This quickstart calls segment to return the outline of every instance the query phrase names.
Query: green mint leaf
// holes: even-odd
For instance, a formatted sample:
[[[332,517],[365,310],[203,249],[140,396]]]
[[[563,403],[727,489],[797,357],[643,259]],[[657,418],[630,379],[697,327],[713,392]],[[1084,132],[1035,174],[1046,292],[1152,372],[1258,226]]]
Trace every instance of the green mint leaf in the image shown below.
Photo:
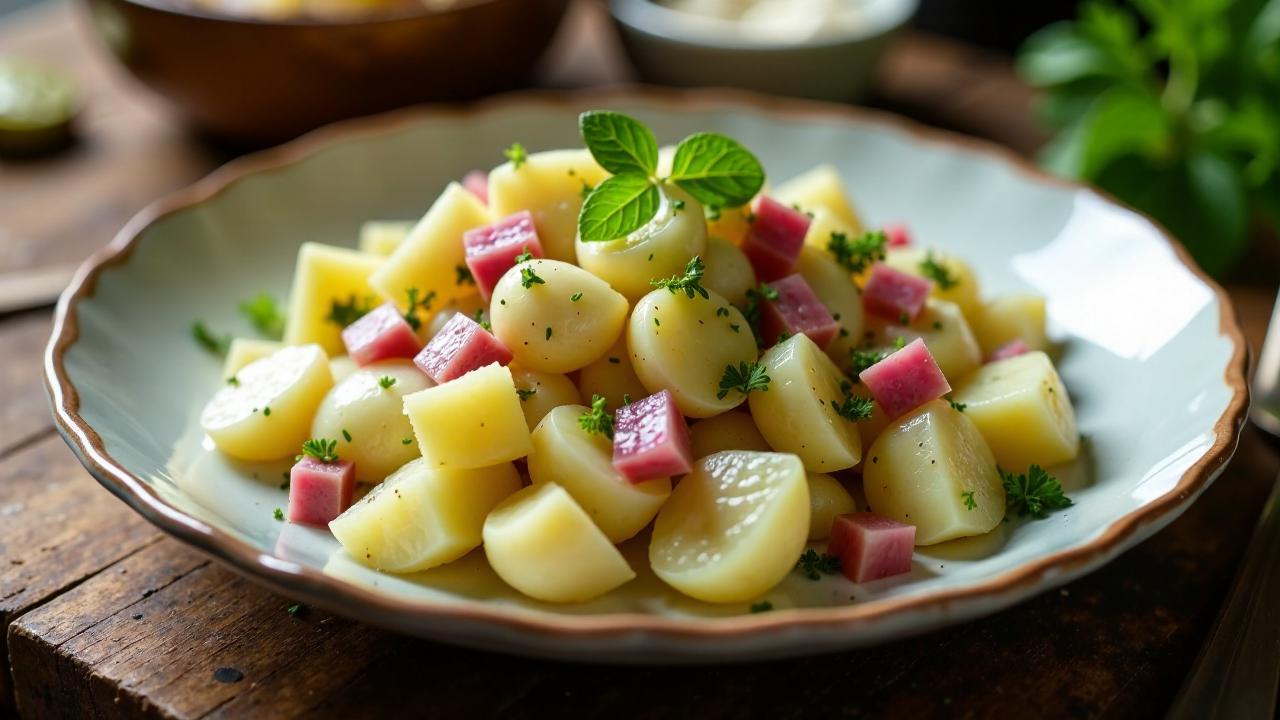
[[[747,203],[760,191],[765,179],[763,167],[755,156],[734,140],[715,133],[698,133],[688,137],[678,145],[674,158],[670,180],[685,190],[705,206],[724,208],[738,207]]]
[[[656,173],[658,158],[657,142],[653,133],[639,121],[619,113],[608,111],[588,111],[579,116],[579,126],[582,137],[589,151],[602,168],[613,174],[637,173],[648,177]]]
[[[623,237],[647,224],[657,214],[661,200],[660,191],[646,176],[637,174],[622,174],[610,177],[598,185],[588,197],[579,216],[579,232],[582,240],[587,242],[608,241]]]

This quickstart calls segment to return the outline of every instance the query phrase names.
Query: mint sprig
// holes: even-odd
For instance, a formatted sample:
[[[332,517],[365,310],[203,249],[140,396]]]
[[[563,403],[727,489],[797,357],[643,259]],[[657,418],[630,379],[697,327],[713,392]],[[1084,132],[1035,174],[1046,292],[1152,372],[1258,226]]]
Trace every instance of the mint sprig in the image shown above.
[[[588,111],[579,117],[579,128],[585,144],[598,164],[614,175],[587,193],[579,218],[579,235],[586,242],[608,241],[623,237],[642,227],[654,218],[662,206],[661,186],[669,183],[679,186],[705,206],[720,208],[737,207],[747,203],[759,192],[764,182],[764,171],[758,159],[733,139],[714,133],[697,133],[685,139],[677,146],[671,175],[666,178],[656,178],[658,157],[657,140],[650,129],[633,118],[612,111]]]

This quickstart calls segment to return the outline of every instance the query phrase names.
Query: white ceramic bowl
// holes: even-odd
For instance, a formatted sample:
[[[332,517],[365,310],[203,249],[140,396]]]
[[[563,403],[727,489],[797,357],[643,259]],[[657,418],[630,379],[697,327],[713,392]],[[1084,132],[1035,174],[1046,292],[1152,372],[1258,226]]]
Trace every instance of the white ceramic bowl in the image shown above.
[[[865,96],[876,66],[891,37],[913,16],[919,0],[864,0],[860,25],[799,42],[780,41],[765,33],[744,33],[733,21],[696,16],[660,5],[648,0],[609,0],[608,5],[630,60],[645,82],[682,87],[729,87],[800,98],[840,102],[858,100]]]
[[[644,94],[514,95],[458,109],[417,109],[326,129],[282,148],[238,161],[142,213],[85,266],[61,300],[47,358],[47,378],[59,429],[93,475],[157,526],[281,592],[360,620],[439,640],[527,654],[616,662],[731,661],[829,651],[872,643],[984,615],[1096,568],[1178,516],[1218,473],[1234,449],[1247,404],[1244,343],[1226,298],[1152,222],[1087,189],[1048,178],[997,149],[855,110],[735,94]],[[1057,470],[1077,504],[1043,521],[1013,521],[988,537],[918,550],[911,575],[856,587],[838,576],[813,582],[796,573],[767,595],[776,611],[749,615],[746,605],[712,606],[681,597],[648,573],[643,541],[623,548],[641,575],[637,580],[592,603],[560,607],[529,601],[505,586],[487,569],[481,552],[438,570],[402,577],[376,574],[346,559],[327,532],[276,522],[271,511],[285,503],[277,466],[241,467],[208,450],[195,420],[219,382],[218,362],[190,341],[188,325],[199,316],[216,328],[250,333],[235,311],[237,301],[263,290],[284,296],[299,243],[310,240],[351,246],[361,220],[418,216],[447,181],[474,167],[492,166],[513,140],[535,149],[576,145],[576,113],[601,106],[628,112],[649,123],[664,143],[705,128],[726,132],[757,151],[775,182],[824,161],[837,165],[873,225],[907,218],[921,242],[954,251],[973,261],[988,294],[1030,290],[1047,295],[1052,337],[1061,343],[1060,368],[1073,395],[1086,450],[1081,461]]]

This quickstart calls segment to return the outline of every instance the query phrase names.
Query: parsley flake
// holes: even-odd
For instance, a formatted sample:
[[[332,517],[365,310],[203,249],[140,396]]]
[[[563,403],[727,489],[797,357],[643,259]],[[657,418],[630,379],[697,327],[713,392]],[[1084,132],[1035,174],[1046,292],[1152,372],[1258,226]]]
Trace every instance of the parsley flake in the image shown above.
[[[524,245],[521,253],[515,257],[514,264],[520,264],[532,260],[534,256],[532,254],[529,250],[527,245]]]
[[[519,398],[522,402],[527,401],[531,397],[536,394],[537,390],[533,388],[525,389],[527,388],[516,388],[516,392]]]
[[[268,293],[259,293],[258,295],[239,304],[239,310],[260,333],[269,338],[277,340],[283,336],[285,318],[274,299]]]
[[[413,286],[407,290],[407,309],[403,316],[407,323],[416,331],[421,328],[421,321],[417,315],[418,309],[429,310],[436,296],[435,290],[430,291],[420,299],[419,297],[420,293],[419,289]]]
[[[772,611],[775,608],[771,601],[765,600],[760,602],[754,603],[749,606],[749,612],[755,614]]]
[[[606,398],[596,394],[592,398],[591,409],[580,415],[578,421],[579,427],[588,433],[599,433],[612,440],[614,433],[614,416],[608,413],[606,407]]]
[[[969,490],[960,492],[965,506],[969,510],[976,509],[977,505],[975,498],[975,491]]]
[[[473,320],[482,327],[486,331],[492,331],[491,323],[484,318],[484,308],[477,308],[473,315]]]
[[[231,341],[230,335],[218,335],[209,330],[202,320],[196,320],[191,327],[192,338],[209,352],[224,355],[228,352]]]
[[[799,558],[796,565],[796,569],[801,571],[808,579],[815,581],[819,580],[822,574],[834,575],[841,571],[841,565],[838,557],[824,553],[820,554],[812,549],[808,549]]]
[[[1009,510],[1016,510],[1019,516],[1031,515],[1034,519],[1045,519],[1049,511],[1068,507],[1074,504],[1065,494],[1059,481],[1034,463],[1026,474],[1016,475],[998,469],[1006,492]]]
[[[527,152],[523,145],[519,142],[515,142],[502,153],[512,163],[515,169],[518,169],[527,162]]]
[[[729,392],[735,390],[745,396],[754,390],[767,391],[770,380],[764,365],[758,362],[740,362],[736,369],[732,364],[727,365],[719,384],[718,400],[725,398]]]
[[[964,412],[967,407],[967,404],[957,402],[951,398],[947,398],[949,405],[955,410],[959,412]]]
[[[234,387],[240,387],[240,382],[237,376],[233,375],[226,379],[226,383]]]
[[[831,256],[843,267],[851,273],[860,273],[875,262],[885,260],[887,237],[883,231],[870,231],[852,239],[844,232],[831,232],[827,245],[827,249]]]
[[[944,264],[937,261],[934,256],[932,251],[929,251],[924,260],[920,262],[918,267],[923,276],[934,281],[942,291],[956,286],[959,282],[952,274],[949,268]]]
[[[284,514],[281,508],[278,507],[273,510],[273,516],[276,521],[283,521],[285,518]]]
[[[469,284],[474,286],[476,283],[473,275],[469,267],[464,264],[455,266],[456,278],[455,283],[458,285]]]
[[[352,441],[352,435],[344,427],[341,431],[341,433],[346,442],[351,443]]]
[[[841,401],[831,400],[832,407],[839,416],[851,422],[855,422],[869,419],[873,414],[874,402],[871,398],[848,395]]]
[[[397,381],[397,378],[390,376],[381,376],[378,381],[379,386],[384,389],[389,389],[395,385]]]
[[[303,452],[294,459],[299,461],[305,456],[311,457],[323,463],[331,463],[335,462],[339,459],[336,452],[337,444],[337,440],[318,438],[314,438],[303,441],[302,448]]]
[[[577,302],[582,299],[584,293],[580,292],[575,292],[577,293],[572,294],[570,298],[572,302]]]
[[[538,276],[532,267],[520,267],[521,279],[521,284],[526,290],[537,284],[545,284],[545,280]]]
[[[551,326],[547,326],[545,333],[545,340],[549,341],[552,337],[553,333],[553,329]]]
[[[850,351],[853,369],[853,374],[856,376],[868,368],[878,363],[885,358],[886,354],[878,350],[872,349],[859,349],[855,348]]]
[[[409,445],[413,442],[413,438],[411,437],[406,437],[401,440],[403,446],[404,445]]]
[[[709,292],[700,284],[705,272],[705,265],[700,256],[695,255],[688,262],[683,276],[675,275],[665,279],[656,279],[651,281],[651,285],[656,288],[667,288],[673,295],[683,290],[688,298],[693,298],[697,295],[701,295],[704,299],[709,299]]]
[[[349,326],[374,309],[376,301],[370,297],[360,299],[353,293],[345,300],[335,299],[331,300],[331,307],[326,320],[342,328]]]

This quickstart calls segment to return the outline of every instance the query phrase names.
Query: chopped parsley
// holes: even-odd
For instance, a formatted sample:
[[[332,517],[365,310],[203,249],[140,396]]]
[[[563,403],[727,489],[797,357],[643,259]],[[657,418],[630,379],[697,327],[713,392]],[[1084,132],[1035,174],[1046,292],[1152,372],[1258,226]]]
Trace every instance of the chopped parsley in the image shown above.
[[[281,508],[276,507],[273,512],[273,516],[276,521],[283,521],[285,518],[284,514]]]
[[[531,260],[533,257],[526,244],[522,249],[521,253],[515,257],[514,264],[520,264]]]
[[[842,568],[838,557],[824,553],[820,554],[812,549],[807,549],[800,557],[795,568],[800,571],[809,579],[815,581],[819,580],[823,574],[835,575],[839,573]]]
[[[456,279],[454,284],[461,285],[466,284],[475,285],[475,279],[469,267],[464,264],[455,266]]]
[[[935,259],[933,252],[929,251],[924,260],[919,263],[919,269],[924,276],[934,281],[940,289],[947,290],[958,284],[959,280],[954,277],[949,268]]]
[[[685,201],[677,199],[672,202],[672,205],[674,213],[672,214],[677,214],[684,209],[686,205]]]
[[[407,290],[407,309],[403,316],[407,323],[416,331],[421,328],[421,321],[417,316],[418,309],[429,310],[436,296],[435,290],[430,291],[419,300],[420,290],[416,287],[412,287]]]
[[[760,602],[754,603],[749,606],[749,612],[755,614],[772,611],[775,608],[771,601],[765,600]]]
[[[967,404],[957,402],[951,398],[947,398],[949,404],[951,408],[959,412],[964,412],[967,407]]]
[[[900,336],[895,338],[894,345],[894,349],[895,351],[903,349],[907,345],[905,336]]]
[[[518,169],[526,163],[528,155],[526,150],[522,144],[518,142],[514,142],[511,146],[504,150],[503,154],[512,163],[514,168]]]
[[[302,454],[296,456],[295,461],[300,460],[305,456],[311,457],[324,463],[332,463],[338,461],[338,456],[336,452],[337,444],[337,440],[333,440],[320,438],[314,438],[303,441],[302,448]]]
[[[729,317],[730,313],[727,307],[720,307],[716,309],[716,313],[717,317]]]
[[[484,318],[484,308],[477,308],[474,313],[473,316],[474,321],[487,331],[492,331],[491,323]]]
[[[283,335],[285,320],[284,314],[280,311],[275,300],[268,293],[259,293],[258,295],[239,304],[239,310],[259,332],[270,339],[279,340]]]
[[[576,292],[570,296],[571,302],[577,302],[582,299],[584,293],[580,292]]]
[[[875,262],[885,260],[887,237],[883,231],[870,231],[852,239],[844,232],[831,232],[827,245],[827,250],[838,263],[851,273],[859,273]]]
[[[777,300],[779,296],[776,290],[763,283],[756,288],[747,289],[747,301],[743,311],[744,316],[755,334],[759,339],[758,325],[761,315],[761,302],[767,300]]]
[[[537,390],[532,388],[528,389],[522,388],[516,388],[516,392],[519,398],[522,402],[527,401],[531,397],[537,393]]]
[[[871,398],[848,395],[841,401],[831,400],[832,407],[839,416],[851,422],[855,422],[869,419],[873,414],[874,402]]]
[[[413,442],[413,438],[411,437],[406,437],[401,440],[401,441],[403,445],[409,445]]]
[[[349,326],[374,309],[375,305],[374,299],[367,297],[363,299],[358,298],[355,294],[351,294],[346,300],[335,299],[331,301],[331,307],[326,320],[342,328]]]
[[[271,409],[269,406],[265,406],[263,410],[263,415],[266,416],[270,416],[271,414]]]
[[[548,326],[545,331],[545,340],[549,341],[553,335],[553,328],[550,326]]]
[[[233,375],[226,379],[226,383],[234,387],[240,387],[240,382],[237,376]]]
[[[969,510],[976,509],[977,505],[975,498],[975,491],[969,490],[960,492],[965,506]]]
[[[1062,486],[1056,478],[1046,472],[1038,465],[1032,464],[1026,474],[1015,475],[998,469],[1007,497],[1009,510],[1017,512],[1018,516],[1030,515],[1036,519],[1043,519],[1047,517],[1050,510],[1062,509],[1073,505],[1072,500],[1065,496]]]
[[[209,330],[202,320],[196,320],[191,327],[192,338],[209,352],[224,355],[228,352],[231,341],[230,335],[218,335]]]
[[[596,394],[592,398],[591,409],[581,414],[578,419],[579,427],[588,433],[595,433],[602,434],[606,437],[612,439],[614,434],[614,416],[608,413],[606,407],[606,398]]]
[[[735,390],[745,396],[754,390],[767,391],[770,380],[764,365],[758,362],[740,362],[737,368],[730,364],[726,366],[719,384],[718,400],[725,398],[729,392]]]
[[[850,351],[854,376],[856,376],[868,368],[878,363],[886,357],[886,353],[873,349],[859,349],[855,348]]]
[[[352,441],[352,435],[344,427],[341,431],[342,435],[346,442],[351,443]]]
[[[378,381],[379,386],[384,389],[389,389],[395,385],[397,381],[397,378],[390,376],[381,376]]]
[[[684,291],[689,299],[699,295],[706,299],[710,298],[708,292],[700,283],[705,273],[705,265],[700,256],[695,255],[688,262],[683,276],[674,275],[669,278],[651,280],[651,286],[658,288],[665,288],[674,294],[680,291]]]
[[[521,284],[526,290],[537,284],[545,284],[545,280],[538,276],[532,267],[520,267],[521,279]]]

